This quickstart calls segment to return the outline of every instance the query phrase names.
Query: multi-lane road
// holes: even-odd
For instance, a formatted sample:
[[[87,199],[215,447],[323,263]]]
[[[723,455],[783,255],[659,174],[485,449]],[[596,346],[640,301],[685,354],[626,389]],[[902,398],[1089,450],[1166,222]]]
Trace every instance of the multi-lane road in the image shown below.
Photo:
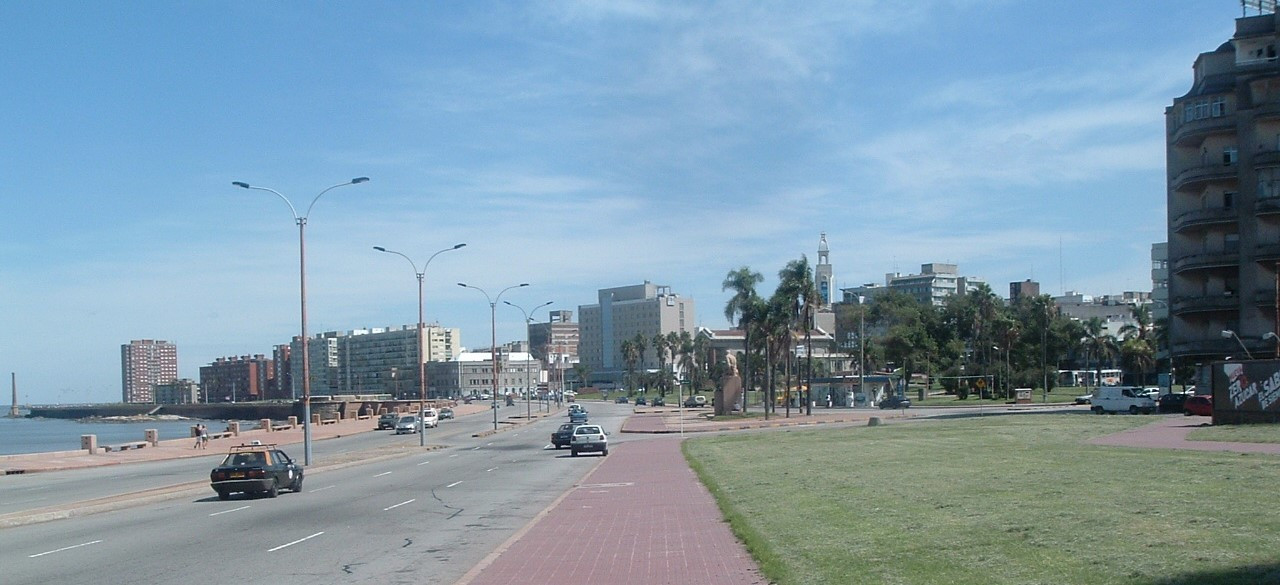
[[[564,417],[558,416],[486,437],[472,437],[473,432],[492,427],[488,412],[447,422],[428,434],[429,443],[443,448],[423,451],[416,436],[379,432],[315,442],[315,466],[309,468],[302,494],[286,493],[275,499],[234,497],[222,502],[203,484],[217,457],[7,477],[0,481],[0,514],[65,505],[84,500],[197,481],[196,488],[110,512],[0,529],[0,580],[7,584],[152,583],[239,583],[268,581],[286,583],[452,583],[578,482],[599,460],[590,456],[572,458],[567,450],[549,449],[549,435]],[[628,410],[624,405],[591,403],[591,421],[606,426],[612,442],[625,439],[617,432]],[[327,461],[348,462],[326,468]]]

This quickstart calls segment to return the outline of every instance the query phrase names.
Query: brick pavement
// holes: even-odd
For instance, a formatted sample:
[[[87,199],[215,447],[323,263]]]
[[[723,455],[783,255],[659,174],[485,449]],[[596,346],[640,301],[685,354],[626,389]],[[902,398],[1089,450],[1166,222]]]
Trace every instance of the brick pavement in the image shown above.
[[[1186,438],[1192,430],[1209,425],[1209,418],[1205,417],[1168,416],[1150,424],[1105,436],[1089,439],[1087,443],[1095,445],[1138,447],[1143,448],[1161,448],[1227,452],[1280,454],[1280,444],[1247,443],[1212,441],[1191,441]]]
[[[743,585],[768,583],[742,544],[734,537],[711,496],[687,464],[681,452],[679,437],[663,437],[616,444],[582,483],[568,492],[531,525],[515,536],[459,581],[459,585],[546,583],[608,583],[612,585],[667,584]]]

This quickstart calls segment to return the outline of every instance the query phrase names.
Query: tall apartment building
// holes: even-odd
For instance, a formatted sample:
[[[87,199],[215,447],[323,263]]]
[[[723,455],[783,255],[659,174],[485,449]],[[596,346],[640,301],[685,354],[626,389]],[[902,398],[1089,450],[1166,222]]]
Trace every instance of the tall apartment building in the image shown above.
[[[579,306],[580,324],[579,361],[591,369],[593,380],[620,381],[626,368],[621,351],[622,342],[642,335],[650,344],[644,355],[644,361],[636,366],[637,370],[654,369],[658,366],[657,354],[653,349],[650,341],[656,333],[687,332],[693,335],[697,326],[694,300],[673,293],[670,286],[653,284],[647,281],[642,284],[598,290],[598,304]]]
[[[294,394],[292,371],[292,344],[281,344],[273,346],[272,361],[274,371],[271,386],[268,390],[268,399],[298,399],[299,395]]]
[[[1169,279],[1168,258],[1168,247],[1166,242],[1152,244],[1151,253],[1152,267],[1151,271],[1152,287],[1150,310],[1153,322],[1167,320],[1169,316],[1169,296],[1168,283]]]
[[[424,359],[427,364],[454,359],[461,351],[460,330],[432,324],[424,327],[421,341],[415,324],[400,327],[374,328],[318,334],[309,340],[312,395],[361,394],[388,394],[399,397],[416,397],[421,395],[418,361],[418,343],[425,343]],[[291,359],[291,371],[295,396],[302,396],[302,359]],[[291,355],[301,356],[301,341],[295,338],[290,351]],[[434,385],[428,374],[428,390]]]
[[[1280,319],[1276,286],[1280,270],[1280,64],[1277,47],[1280,42],[1280,21],[1271,9],[1263,14],[1236,19],[1234,36],[1215,50],[1200,54],[1194,63],[1192,88],[1166,109],[1167,166],[1169,337],[1172,357],[1180,363],[1199,363],[1241,354],[1236,339],[1222,336],[1225,330],[1233,331],[1251,352],[1270,356],[1275,346],[1263,336],[1277,330]]]
[[[530,350],[535,358],[546,361],[550,353],[573,361],[577,358],[580,335],[579,325],[572,320],[573,312],[566,310],[558,310],[549,312],[548,322],[542,323],[530,323],[527,328]]]
[[[915,274],[886,273],[884,286],[870,283],[857,287],[841,289],[843,303],[856,303],[859,297],[869,300],[886,291],[898,291],[911,296],[922,303],[942,307],[947,297],[974,291],[984,281],[980,278],[968,276],[959,276],[956,264],[940,263],[921,264],[921,273]]]
[[[154,385],[172,382],[178,378],[177,348],[175,344],[161,340],[144,340],[131,341],[121,346],[122,384],[122,400],[126,403],[153,403],[155,399]]]
[[[1009,301],[1012,303],[1016,302],[1021,298],[1033,298],[1040,295],[1040,283],[1027,279],[1021,282],[1012,282],[1009,286]]]
[[[209,403],[258,401],[266,399],[276,372],[273,361],[260,354],[250,356],[218,357],[213,363],[200,367],[200,385],[203,390],[204,400]]]

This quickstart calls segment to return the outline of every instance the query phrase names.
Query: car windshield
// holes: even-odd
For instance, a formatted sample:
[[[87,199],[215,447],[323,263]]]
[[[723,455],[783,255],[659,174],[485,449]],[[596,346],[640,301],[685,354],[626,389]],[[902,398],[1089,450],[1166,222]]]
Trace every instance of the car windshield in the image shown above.
[[[415,417],[411,416],[405,416],[407,417],[402,417],[399,422],[402,423],[411,423],[415,422]]]
[[[575,434],[600,434],[601,432],[600,427],[590,426],[580,426],[575,430]]]

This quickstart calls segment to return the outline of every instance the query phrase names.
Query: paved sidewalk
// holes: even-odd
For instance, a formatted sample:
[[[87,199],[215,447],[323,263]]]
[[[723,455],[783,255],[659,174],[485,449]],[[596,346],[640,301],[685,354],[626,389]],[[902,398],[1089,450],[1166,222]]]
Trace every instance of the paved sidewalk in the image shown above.
[[[872,417],[883,419],[909,418],[913,415],[899,410],[814,408],[811,416],[793,410],[789,418],[781,412],[770,415],[768,421],[762,418],[719,418],[709,417],[713,412],[710,408],[684,409],[670,407],[652,408],[638,408],[624,423],[621,433],[648,433],[663,434],[711,432],[839,423],[865,423]],[[760,410],[750,411],[759,415]]]
[[[1206,451],[1250,453],[1280,454],[1280,444],[1252,443],[1212,441],[1191,441],[1186,438],[1192,430],[1209,425],[1209,417],[1193,417],[1171,416],[1150,424],[1109,435],[1089,439],[1087,443],[1096,445],[1178,449]]]
[[[734,537],[711,496],[684,460],[678,436],[620,443],[610,448],[610,453],[584,481],[565,495],[529,527],[517,534],[459,581],[459,585],[547,583],[597,583],[614,585],[645,584],[751,585],[768,583],[742,544]]]

